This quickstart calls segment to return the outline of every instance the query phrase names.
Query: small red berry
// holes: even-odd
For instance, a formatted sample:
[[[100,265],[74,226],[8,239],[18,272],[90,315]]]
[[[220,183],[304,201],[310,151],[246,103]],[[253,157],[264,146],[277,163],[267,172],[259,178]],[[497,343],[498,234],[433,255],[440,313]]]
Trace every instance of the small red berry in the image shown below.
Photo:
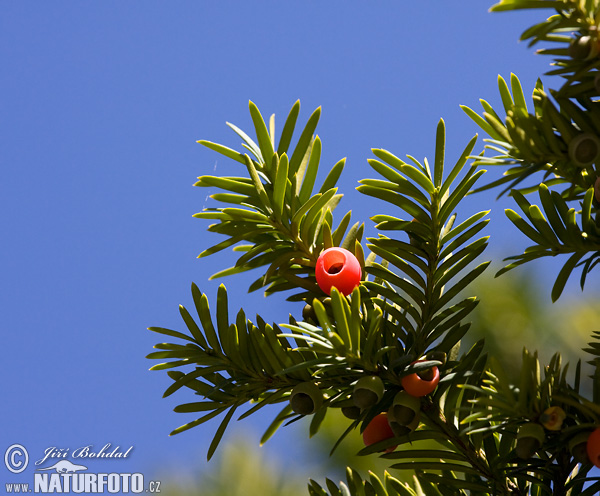
[[[364,430],[363,433],[363,440],[365,445],[367,446],[395,437],[393,432],[388,422],[387,413],[381,413],[373,418]],[[393,446],[386,449],[386,453],[394,451],[398,446]]]
[[[590,460],[595,466],[600,468],[600,427],[597,428],[589,435],[587,443],[587,454]]]
[[[343,248],[337,247],[333,247],[323,251],[318,257],[315,269],[315,274],[317,282],[322,291],[329,295],[333,287],[346,296],[350,294],[360,283],[362,273],[360,264],[357,258],[349,251]]]
[[[412,396],[421,397],[433,392],[437,386],[440,380],[440,376],[439,369],[435,366],[426,371],[408,375],[402,378],[401,383],[406,392]],[[418,363],[418,361],[412,363]]]

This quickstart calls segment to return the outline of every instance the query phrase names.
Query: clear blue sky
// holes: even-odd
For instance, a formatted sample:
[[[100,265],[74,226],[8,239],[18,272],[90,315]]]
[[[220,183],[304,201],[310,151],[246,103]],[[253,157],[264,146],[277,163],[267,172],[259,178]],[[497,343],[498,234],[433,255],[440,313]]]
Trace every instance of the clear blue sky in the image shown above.
[[[228,254],[198,261],[196,255],[216,240],[205,233],[206,223],[191,217],[208,204],[207,191],[191,187],[198,175],[214,173],[231,174],[236,166],[194,142],[204,138],[239,148],[239,141],[224,121],[249,129],[248,99],[254,101],[266,117],[275,112],[280,126],[296,98],[302,101],[301,122],[320,104],[324,110],[318,132],[323,142],[323,165],[331,165],[343,156],[349,157],[341,188],[348,194],[340,208],[354,210],[356,218],[367,221],[381,206],[354,191],[358,179],[372,174],[366,162],[372,147],[386,148],[399,155],[432,156],[436,123],[442,116],[448,125],[448,159],[455,158],[477,129],[459,108],[459,103],[477,107],[479,97],[498,103],[496,76],[518,73],[528,94],[548,61],[517,42],[520,32],[536,19],[531,13],[488,14],[488,3],[480,0],[403,2],[307,1],[211,2],[199,1],[81,2],[55,0],[51,2],[3,2],[0,12],[0,131],[2,136],[0,196],[1,260],[0,306],[3,354],[0,364],[2,397],[0,451],[13,442],[25,445],[34,459],[49,446],[72,448],[89,444],[135,446],[127,462],[96,461],[116,471],[152,471],[176,465],[193,469],[204,456],[216,422],[169,439],[168,432],[191,418],[171,411],[176,404],[194,400],[185,391],[166,400],[160,397],[170,381],[164,372],[147,372],[152,363],[143,358],[161,338],[145,330],[149,325],[183,329],[176,305],[191,305],[190,285],[193,281],[213,299],[218,283],[207,278],[233,261]],[[267,320],[281,321],[301,307],[245,291],[249,278],[227,279],[231,308],[261,313]],[[473,208],[493,208],[492,245],[503,257],[523,248],[527,241],[508,230],[501,210],[508,205],[481,195]],[[288,444],[292,431],[282,430],[264,449],[276,451]],[[244,420],[249,429],[265,426],[266,418]],[[10,480],[29,482],[33,468]],[[2,481],[9,473],[1,467]]]

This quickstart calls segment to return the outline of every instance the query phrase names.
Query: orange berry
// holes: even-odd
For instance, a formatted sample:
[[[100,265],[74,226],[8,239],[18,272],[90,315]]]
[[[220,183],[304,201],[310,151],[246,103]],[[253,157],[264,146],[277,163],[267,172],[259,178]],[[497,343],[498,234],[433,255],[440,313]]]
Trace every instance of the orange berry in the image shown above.
[[[395,437],[393,432],[388,422],[387,413],[381,413],[373,418],[366,427],[363,432],[363,440],[365,445],[367,446]],[[394,451],[397,446],[393,446],[386,449],[386,453]]]
[[[595,466],[600,468],[600,427],[597,428],[589,435],[587,443],[587,452],[589,459]]]
[[[439,383],[440,377],[439,369],[434,366],[429,370],[431,373],[431,377],[422,378],[425,373],[421,372],[421,376],[417,373],[410,374],[402,378],[401,383],[406,392],[412,396],[421,397],[433,392]]]
[[[355,255],[346,249],[338,247],[333,247],[323,251],[319,256],[316,263],[315,271],[315,275],[317,283],[323,292],[329,295],[334,286],[341,293],[346,296],[350,295],[354,289],[360,284],[362,273],[360,264]]]

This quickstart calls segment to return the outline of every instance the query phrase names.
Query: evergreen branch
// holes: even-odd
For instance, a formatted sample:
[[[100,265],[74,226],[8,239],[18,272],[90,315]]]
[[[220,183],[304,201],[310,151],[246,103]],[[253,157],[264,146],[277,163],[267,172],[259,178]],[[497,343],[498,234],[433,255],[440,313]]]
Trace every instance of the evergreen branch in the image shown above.
[[[207,208],[193,217],[219,220],[208,229],[225,235],[227,239],[203,251],[200,258],[230,247],[235,247],[241,242],[251,243],[233,267],[217,272],[212,278],[243,272],[258,267],[268,266],[263,276],[250,286],[250,290],[266,288],[265,294],[292,289],[298,286],[307,291],[300,297],[310,300],[315,297],[325,297],[315,284],[314,269],[317,257],[322,250],[343,238],[350,218],[349,211],[332,234],[332,213],[342,197],[336,194],[335,186],[344,168],[345,160],[336,162],[317,193],[313,193],[321,152],[320,137],[313,137],[320,115],[320,109],[316,110],[309,119],[289,159],[287,153],[292,137],[300,106],[299,101],[294,105],[287,119],[276,152],[271,129],[274,125],[274,118],[268,128],[257,107],[250,101],[249,106],[258,144],[238,127],[228,124],[244,141],[243,145],[251,152],[254,158],[213,142],[202,140],[198,142],[246,166],[248,177],[233,177],[201,176],[195,185],[202,187],[217,187],[232,193],[218,193],[211,195],[214,200],[235,205],[223,208]],[[306,269],[306,278],[299,279],[288,275],[297,265]],[[360,251],[352,240],[350,251]]]
[[[517,228],[536,244],[525,250],[524,254],[509,257],[513,262],[499,271],[497,276],[523,263],[543,257],[564,254],[571,255],[559,273],[552,291],[552,298],[554,302],[559,298],[570,275],[577,266],[583,265],[582,286],[585,281],[585,277],[594,266],[594,262],[600,252],[600,230],[592,220],[592,207],[593,187],[588,190],[584,199],[582,211],[578,213],[570,207],[561,195],[554,193],[550,193],[546,185],[541,184],[538,188],[542,209],[535,205],[531,205],[521,193],[513,190],[512,194],[525,216],[525,219],[511,209],[506,209],[506,215]],[[590,251],[592,256],[580,264],[581,259]],[[581,216],[581,228],[577,220]]]
[[[444,287],[465,270],[484,249],[487,244],[487,237],[466,244],[487,222],[479,220],[487,213],[480,212],[453,229],[455,216],[450,217],[454,209],[466,195],[483,171],[476,172],[472,166],[457,184],[452,186],[453,181],[457,180],[476,141],[471,141],[446,179],[444,181],[444,163],[445,131],[443,121],[439,122],[436,138],[436,158],[433,179],[427,167],[414,160],[416,167],[410,166],[389,152],[378,149],[373,152],[391,168],[376,160],[370,161],[371,166],[389,181],[363,180],[357,189],[361,192],[397,206],[415,218],[411,221],[386,215],[372,217],[379,229],[407,232],[409,243],[385,237],[369,238],[367,246],[387,263],[389,267],[373,264],[366,268],[367,272],[386,283],[369,282],[364,284],[377,300],[379,295],[389,298],[407,313],[403,316],[386,306],[402,328],[407,331],[412,330],[413,336],[406,351],[420,357],[428,346],[459,322],[453,321],[439,333],[432,324],[435,318],[466,283],[476,277],[484,267],[478,268],[467,274],[458,285],[445,291]],[[461,316],[465,316],[473,307],[462,307]],[[392,270],[392,266],[403,275],[398,275]]]
[[[176,406],[178,413],[201,413],[200,417],[174,430],[173,435],[225,414],[207,453],[211,458],[236,410],[246,404],[251,405],[239,418],[250,416],[269,404],[286,403],[264,433],[262,444],[282,425],[312,414],[309,435],[317,433],[329,408],[339,408],[352,420],[334,447],[357,426],[362,434],[383,413],[394,417],[404,395],[412,396],[414,422],[396,425],[395,436],[369,445],[360,454],[368,454],[419,441],[437,441],[438,448],[416,446],[383,456],[397,462],[390,468],[414,471],[413,485],[400,483],[386,474],[383,481],[372,474],[368,482],[349,468],[346,484],[326,483],[331,494],[507,494],[560,494],[584,488],[589,467],[577,468],[568,442],[593,430],[600,417],[600,408],[580,395],[581,365],[577,365],[574,386],[569,385],[558,355],[541,371],[536,355],[525,353],[519,384],[512,386],[500,368],[488,365],[481,341],[459,357],[460,341],[471,325],[465,320],[477,305],[477,298],[458,299],[459,293],[484,271],[489,262],[472,267],[487,245],[488,237],[475,238],[487,223],[486,212],[478,212],[455,226],[455,210],[485,171],[476,171],[477,163],[514,164],[505,178],[491,186],[509,183],[513,186],[542,171],[546,182],[537,188],[542,207],[530,204],[518,190],[511,193],[524,216],[507,211],[514,225],[536,243],[502,271],[543,256],[570,253],[571,257],[559,274],[552,295],[556,300],[574,268],[583,266],[582,283],[600,259],[600,234],[591,165],[570,167],[581,156],[571,150],[573,143],[582,143],[582,134],[600,131],[600,121],[588,110],[594,103],[582,97],[579,108],[555,93],[557,109],[538,84],[534,93],[534,113],[529,113],[520,83],[513,74],[509,85],[500,77],[499,90],[507,117],[504,122],[487,102],[482,101],[483,115],[464,109],[494,140],[487,146],[501,154],[492,158],[477,156],[474,165],[464,169],[476,142],[472,139],[448,174],[444,174],[445,132],[443,120],[438,124],[433,167],[408,155],[409,164],[383,149],[372,150],[378,159],[368,162],[384,179],[364,179],[357,190],[403,210],[410,216],[407,220],[386,213],[372,217],[378,229],[404,234],[404,240],[383,236],[367,239],[372,252],[365,258],[361,242],[364,226],[358,222],[351,227],[349,211],[333,229],[333,212],[341,198],[335,186],[344,167],[344,159],[334,165],[318,192],[314,193],[322,141],[314,133],[321,109],[312,114],[289,159],[288,152],[300,105],[293,106],[276,148],[274,118],[266,125],[257,107],[249,103],[257,142],[231,124],[254,158],[208,141],[202,144],[246,166],[247,177],[200,176],[197,185],[224,189],[212,198],[233,206],[206,209],[195,216],[219,221],[208,229],[227,238],[200,253],[202,257],[230,247],[241,254],[234,266],[216,274],[220,276],[268,266],[249,289],[266,288],[265,294],[295,289],[290,299],[307,301],[301,322],[290,316],[289,324],[269,325],[259,316],[252,323],[241,309],[234,318],[229,315],[227,292],[223,285],[217,292],[215,316],[211,315],[207,298],[194,284],[192,294],[199,319],[198,323],[183,306],[179,310],[189,333],[156,327],[150,329],[184,343],[158,343],[148,359],[171,360],[154,365],[152,370],[166,370],[174,382],[165,390],[165,397],[187,387],[204,399]],[[314,267],[321,250],[334,246],[350,249],[373,280],[366,279],[346,297],[333,288],[327,299],[315,281]],[[436,378],[432,388],[420,395],[411,395],[408,380],[429,381],[427,373]],[[328,494],[317,482],[310,481],[310,494]],[[547,412],[558,409],[565,413],[563,426]],[[595,385],[599,384],[600,359],[593,359]],[[527,428],[542,432],[542,440],[522,434]],[[563,192],[550,191],[547,185],[569,185]],[[588,351],[597,357],[600,347],[593,341]],[[594,387],[594,401],[600,400],[600,387]],[[193,366],[187,373],[172,369]]]
[[[503,78],[499,76],[499,86],[506,113],[506,119],[504,124],[488,103],[482,100],[484,109],[483,118],[467,107],[463,106],[463,110],[485,131],[493,138],[485,148],[500,153],[493,156],[478,156],[475,165],[487,165],[514,166],[507,169],[503,178],[475,190],[475,192],[507,184],[500,195],[514,189],[524,181],[540,171],[544,174],[543,181],[547,184],[570,184],[561,194],[569,201],[582,199],[586,191],[593,185],[596,175],[590,167],[592,162],[579,162],[578,153],[583,149],[579,142],[587,136],[595,136],[600,134],[600,122],[593,114],[570,101],[558,92],[552,92],[558,104],[558,108],[548,97],[539,80],[533,92],[535,114],[527,112],[520,83],[515,75],[511,75],[511,84],[513,95],[517,95],[515,102]],[[579,98],[579,105],[590,108],[594,104],[586,95]],[[536,186],[520,186],[519,191],[524,193],[536,190]]]

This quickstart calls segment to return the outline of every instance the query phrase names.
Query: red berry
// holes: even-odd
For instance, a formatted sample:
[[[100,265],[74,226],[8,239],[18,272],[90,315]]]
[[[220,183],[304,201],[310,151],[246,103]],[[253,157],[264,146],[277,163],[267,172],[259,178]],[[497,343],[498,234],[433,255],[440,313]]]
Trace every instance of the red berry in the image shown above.
[[[433,392],[439,383],[440,377],[439,369],[434,366],[428,371],[431,375],[431,378],[427,377],[423,378],[424,373],[422,371],[420,377],[418,373],[411,374],[402,378],[401,383],[406,392],[412,396],[421,397]],[[412,363],[418,363],[418,361]]]
[[[362,274],[360,264],[357,258],[349,251],[343,248],[337,247],[333,247],[323,251],[318,257],[315,269],[315,274],[317,282],[322,291],[329,295],[333,287],[346,296],[352,293],[353,289],[359,285]]]
[[[363,432],[363,440],[365,445],[367,446],[395,437],[393,432],[388,422],[387,413],[381,413],[372,419]],[[397,446],[393,446],[384,450],[388,453],[395,450]]]
[[[587,452],[589,459],[595,466],[600,468],[600,428],[598,428],[589,435],[587,443]]]

